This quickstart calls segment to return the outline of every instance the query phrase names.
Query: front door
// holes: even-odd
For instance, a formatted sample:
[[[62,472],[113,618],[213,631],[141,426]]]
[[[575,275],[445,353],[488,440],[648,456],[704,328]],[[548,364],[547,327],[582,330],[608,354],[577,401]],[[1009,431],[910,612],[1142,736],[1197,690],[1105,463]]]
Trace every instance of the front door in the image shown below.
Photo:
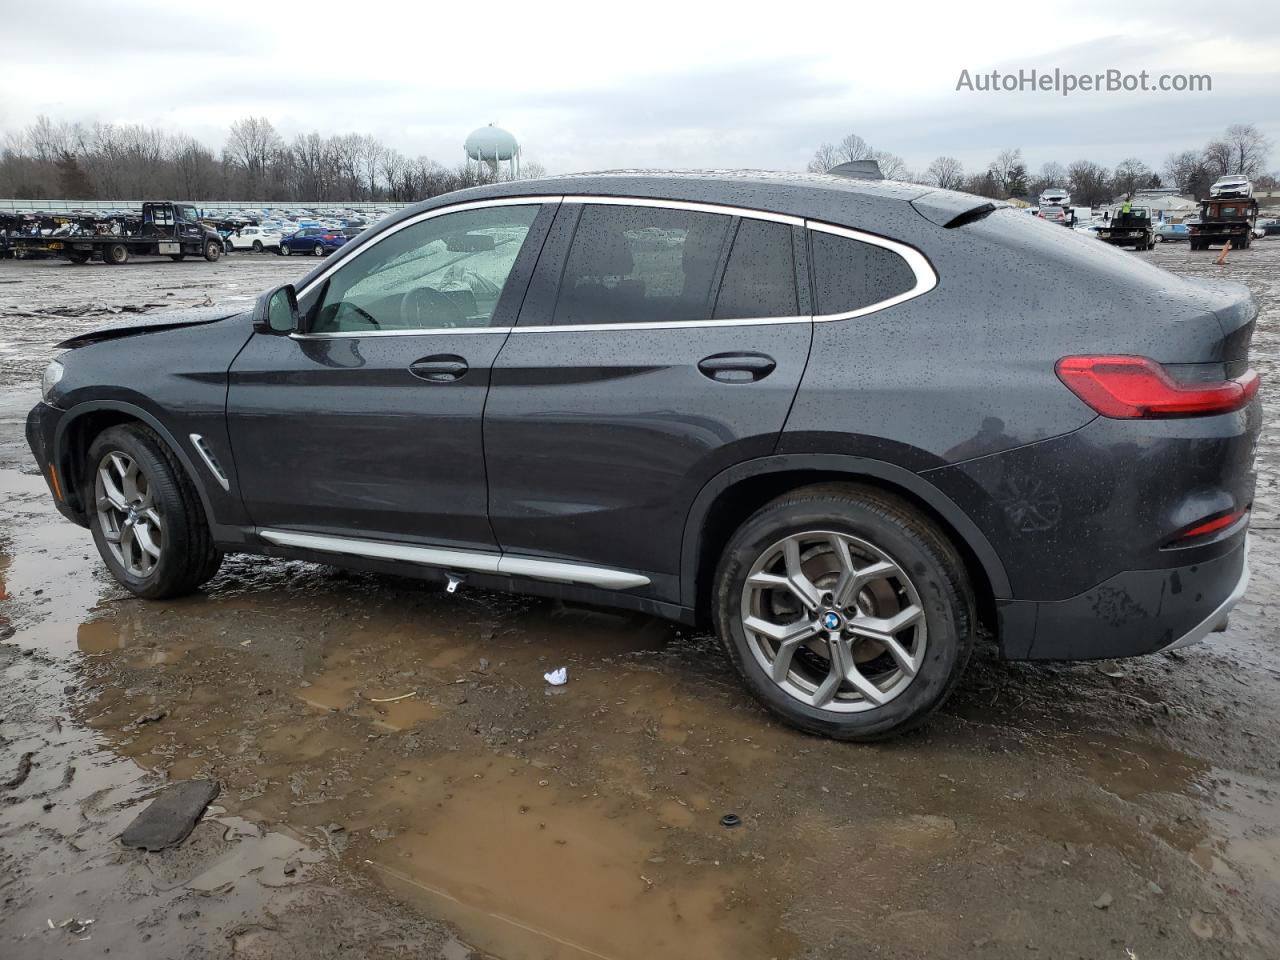
[[[694,206],[565,200],[517,323],[496,361],[485,417],[485,446],[490,482],[490,517],[503,551],[569,560],[641,573],[650,579],[650,595],[671,596],[678,577],[682,530],[694,497],[713,475],[740,461],[772,454],[807,361],[811,338],[807,284],[797,284],[796,220],[715,212]]]
[[[494,547],[487,516],[486,479],[481,437],[482,415],[493,362],[516,315],[554,208],[537,203],[476,205],[391,226],[300,293],[305,331],[289,337],[255,334],[232,366],[228,402],[229,429],[244,503],[258,527],[485,549]]]

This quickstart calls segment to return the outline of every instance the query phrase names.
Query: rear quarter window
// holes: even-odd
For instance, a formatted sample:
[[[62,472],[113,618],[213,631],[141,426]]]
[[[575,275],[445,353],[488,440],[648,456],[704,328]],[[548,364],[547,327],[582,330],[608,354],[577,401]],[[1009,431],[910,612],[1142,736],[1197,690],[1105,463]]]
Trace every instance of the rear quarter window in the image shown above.
[[[798,311],[792,228],[783,223],[743,218],[739,224],[724,274],[713,315],[717,319],[744,319],[794,316]]]
[[[812,229],[810,235],[817,315],[839,314],[858,310],[909,292],[916,286],[916,276],[906,261],[894,251],[868,243]]]

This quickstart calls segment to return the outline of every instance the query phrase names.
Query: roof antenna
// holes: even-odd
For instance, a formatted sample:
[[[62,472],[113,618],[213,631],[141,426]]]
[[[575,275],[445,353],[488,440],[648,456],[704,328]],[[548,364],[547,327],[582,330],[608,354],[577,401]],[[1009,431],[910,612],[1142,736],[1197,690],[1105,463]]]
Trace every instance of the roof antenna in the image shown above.
[[[828,170],[829,174],[855,179],[872,180],[883,180],[884,177],[877,160],[872,159],[850,161],[838,165]]]

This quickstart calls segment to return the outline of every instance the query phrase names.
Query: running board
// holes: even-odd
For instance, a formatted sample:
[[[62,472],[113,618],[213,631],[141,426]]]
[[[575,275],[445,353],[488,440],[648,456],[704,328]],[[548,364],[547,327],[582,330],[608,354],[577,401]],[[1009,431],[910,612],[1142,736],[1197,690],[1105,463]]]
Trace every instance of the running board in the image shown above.
[[[267,529],[257,531],[262,538],[278,546],[379,559],[403,561],[437,568],[462,570],[567,583],[575,583],[616,590],[628,589],[650,584],[649,578],[636,573],[582,564],[471,551]]]

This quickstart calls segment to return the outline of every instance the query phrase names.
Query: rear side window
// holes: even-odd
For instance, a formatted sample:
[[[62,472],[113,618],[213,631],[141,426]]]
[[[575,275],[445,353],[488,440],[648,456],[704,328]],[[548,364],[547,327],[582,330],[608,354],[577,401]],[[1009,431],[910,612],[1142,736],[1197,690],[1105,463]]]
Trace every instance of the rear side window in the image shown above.
[[[817,314],[822,315],[840,314],[861,309],[908,292],[916,286],[915,274],[903,258],[891,250],[864,242],[815,230],[810,230]]]
[[[585,205],[567,258],[554,313],[555,324],[624,324],[705,320],[712,314],[712,286],[731,222],[728,216],[654,207],[590,204]]]
[[[739,225],[716,303],[714,319],[741,319],[796,316],[798,308],[791,226],[781,223],[743,218]]]

